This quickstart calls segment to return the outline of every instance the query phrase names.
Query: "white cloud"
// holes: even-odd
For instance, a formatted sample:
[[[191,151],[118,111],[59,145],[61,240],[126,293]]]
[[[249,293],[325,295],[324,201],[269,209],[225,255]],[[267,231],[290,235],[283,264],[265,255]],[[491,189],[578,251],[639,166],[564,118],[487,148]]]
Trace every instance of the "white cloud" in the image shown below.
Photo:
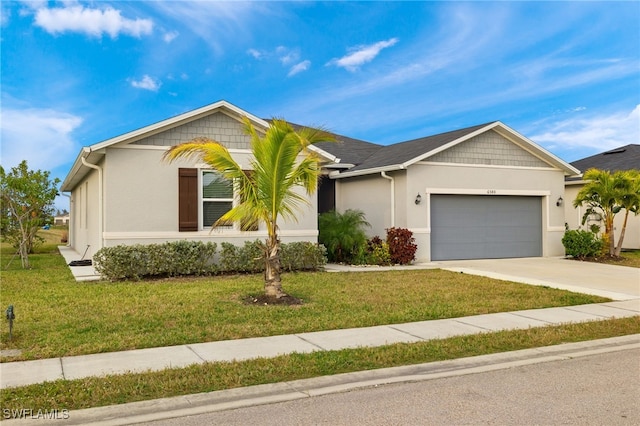
[[[152,91],[158,91],[159,87],[161,86],[161,82],[153,78],[148,75],[144,75],[142,79],[137,81],[135,80],[131,80],[131,85],[135,88],[137,88]]]
[[[165,32],[165,34],[163,36],[163,40],[167,43],[169,43],[179,36],[179,33],[176,31],[173,31],[169,32]]]
[[[23,160],[27,160],[30,169],[51,170],[68,162],[76,153],[77,148],[70,134],[82,123],[82,118],[74,115],[50,109],[39,109],[35,108],[21,109],[3,108],[1,125],[2,149],[2,164],[6,169],[17,165]]]
[[[299,73],[305,71],[310,67],[311,63],[308,59],[297,64],[292,67],[291,68],[288,74],[289,78],[290,77]]]
[[[622,112],[606,115],[568,119],[548,125],[545,132],[531,136],[532,140],[552,150],[564,151],[579,150],[585,148],[591,149],[595,152],[602,152],[625,145],[637,143],[640,139],[640,103],[630,112]]]
[[[265,53],[256,49],[255,49],[252,48],[247,50],[247,53],[253,57],[253,58],[258,60],[262,59],[265,55]]]
[[[86,8],[80,5],[73,5],[68,7],[58,8],[40,8],[36,11],[35,24],[41,27],[51,34],[57,34],[67,32],[77,32],[100,38],[104,34],[108,34],[112,38],[116,38],[120,33],[138,37],[152,33],[153,23],[151,19],[129,19],[121,16],[121,11],[110,7],[102,10]]]
[[[300,56],[299,51],[295,49],[290,49],[284,46],[278,46],[276,49],[276,53],[281,63],[286,66],[299,60]]]
[[[345,68],[349,71],[355,71],[362,65],[371,61],[379,54],[381,50],[393,46],[398,42],[398,38],[391,38],[391,39],[364,46],[360,46],[349,49],[352,52],[341,58],[332,59],[327,65],[334,65]]]

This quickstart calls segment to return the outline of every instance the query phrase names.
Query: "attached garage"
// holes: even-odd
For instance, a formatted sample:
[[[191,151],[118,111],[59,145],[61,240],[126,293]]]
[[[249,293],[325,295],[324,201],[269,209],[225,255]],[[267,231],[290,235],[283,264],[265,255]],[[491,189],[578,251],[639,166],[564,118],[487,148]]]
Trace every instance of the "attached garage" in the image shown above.
[[[496,258],[537,257],[542,256],[542,198],[530,196],[455,195],[433,194],[431,198],[431,259],[435,261],[440,260],[450,260]]]

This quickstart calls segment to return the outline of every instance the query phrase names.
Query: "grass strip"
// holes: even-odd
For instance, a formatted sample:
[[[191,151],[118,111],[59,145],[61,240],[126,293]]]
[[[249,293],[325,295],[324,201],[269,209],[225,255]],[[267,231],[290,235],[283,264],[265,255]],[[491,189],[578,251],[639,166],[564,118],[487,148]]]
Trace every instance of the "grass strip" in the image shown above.
[[[358,371],[438,361],[538,347],[640,333],[640,316],[617,319],[473,335],[409,344],[397,344],[373,348],[365,348],[286,355],[273,358],[234,362],[209,363],[178,369],[168,369],[163,371],[73,380],[61,380],[0,391],[2,410],[12,410],[31,409],[35,411],[47,409],[70,410],[109,405],[264,384]]]
[[[417,270],[335,273],[296,273],[283,275],[284,290],[305,301],[303,306],[250,306],[241,302],[246,295],[263,293],[262,275],[246,275],[167,279],[137,282],[75,282],[61,255],[54,253],[40,253],[31,256],[32,270],[22,270],[19,262],[14,262],[8,270],[2,269],[1,306],[15,305],[13,339],[9,341],[7,321],[1,323],[0,349],[20,349],[22,355],[2,361],[18,361],[204,342],[402,323],[522,310],[606,302],[606,298],[440,270]],[[3,266],[10,260],[3,256]]]

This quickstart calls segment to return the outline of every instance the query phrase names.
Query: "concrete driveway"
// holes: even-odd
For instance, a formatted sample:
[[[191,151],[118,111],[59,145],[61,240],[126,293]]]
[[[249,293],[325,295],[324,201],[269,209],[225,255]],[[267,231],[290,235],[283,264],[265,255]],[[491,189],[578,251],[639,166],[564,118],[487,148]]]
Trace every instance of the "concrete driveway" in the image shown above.
[[[579,261],[555,257],[557,258],[530,258],[445,261],[437,262],[437,266],[443,269],[500,279],[537,285],[542,285],[606,297],[616,300],[640,299],[640,269],[635,268]]]

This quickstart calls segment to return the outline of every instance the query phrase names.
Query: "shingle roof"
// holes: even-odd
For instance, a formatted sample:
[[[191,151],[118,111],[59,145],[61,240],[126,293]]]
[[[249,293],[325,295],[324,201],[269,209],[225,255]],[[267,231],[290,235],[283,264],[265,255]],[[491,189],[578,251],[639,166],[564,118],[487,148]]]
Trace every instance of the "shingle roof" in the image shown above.
[[[315,144],[316,147],[340,159],[340,164],[345,164],[356,165],[360,164],[373,153],[382,147],[381,145],[341,135],[331,132],[335,138],[337,142],[324,142]],[[289,122],[293,128],[297,130],[303,128],[304,126],[294,123]],[[265,121],[271,122],[270,119]]]
[[[466,128],[421,138],[398,143],[392,145],[380,147],[361,163],[348,171],[354,171],[370,169],[405,163],[415,158],[427,153],[485,127],[492,123],[487,123]]]
[[[640,169],[640,145],[636,144],[631,144],[578,160],[571,163],[576,168],[583,172],[591,168],[595,168],[612,172],[624,170]]]
[[[383,147],[377,144],[347,137],[346,136],[334,134],[337,140],[337,143],[333,143],[325,142],[316,144],[317,147],[331,154],[340,159],[340,163],[356,165],[360,164],[377,151]]]

